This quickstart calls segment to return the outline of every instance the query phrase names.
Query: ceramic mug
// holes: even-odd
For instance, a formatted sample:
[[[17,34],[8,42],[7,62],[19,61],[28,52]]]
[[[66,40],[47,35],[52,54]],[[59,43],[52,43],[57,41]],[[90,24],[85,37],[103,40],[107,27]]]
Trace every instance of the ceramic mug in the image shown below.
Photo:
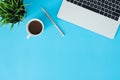
[[[32,36],[37,36],[42,34],[44,30],[44,25],[42,21],[38,19],[33,19],[29,20],[26,26],[26,29],[28,33],[27,39],[28,39]]]

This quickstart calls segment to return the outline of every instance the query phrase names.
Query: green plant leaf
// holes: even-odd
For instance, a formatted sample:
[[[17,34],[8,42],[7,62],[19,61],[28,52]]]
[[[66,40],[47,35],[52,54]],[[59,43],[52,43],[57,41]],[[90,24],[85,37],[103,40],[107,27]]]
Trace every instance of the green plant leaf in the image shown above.
[[[12,30],[14,26],[14,23],[12,23],[10,30]]]

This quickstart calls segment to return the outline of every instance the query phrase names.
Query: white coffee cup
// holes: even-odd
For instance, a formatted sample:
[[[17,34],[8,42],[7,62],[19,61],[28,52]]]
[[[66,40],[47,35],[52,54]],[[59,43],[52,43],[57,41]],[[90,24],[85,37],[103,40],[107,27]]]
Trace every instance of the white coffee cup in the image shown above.
[[[44,25],[42,21],[38,19],[33,19],[29,20],[26,26],[26,29],[28,33],[27,39],[28,39],[32,36],[37,36],[42,34],[44,30]]]

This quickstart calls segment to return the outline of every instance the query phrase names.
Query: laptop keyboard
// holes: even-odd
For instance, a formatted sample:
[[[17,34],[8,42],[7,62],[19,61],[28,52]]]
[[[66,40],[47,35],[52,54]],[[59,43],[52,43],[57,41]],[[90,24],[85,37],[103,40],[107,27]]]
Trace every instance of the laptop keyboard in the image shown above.
[[[95,12],[105,16],[106,17],[110,18],[114,20],[118,21],[120,14],[120,0],[67,0],[67,1],[77,5],[83,7],[87,9]]]

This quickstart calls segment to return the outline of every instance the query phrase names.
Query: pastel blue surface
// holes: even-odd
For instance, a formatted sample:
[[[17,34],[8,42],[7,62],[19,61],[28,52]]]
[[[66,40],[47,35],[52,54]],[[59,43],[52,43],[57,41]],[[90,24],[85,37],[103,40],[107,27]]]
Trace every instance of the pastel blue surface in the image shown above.
[[[0,28],[0,80],[120,80],[120,30],[118,30],[117,34],[113,40],[104,37],[82,28],[75,25],[59,19],[57,18],[57,14],[61,4],[62,0],[24,0],[25,5],[26,4],[32,4],[28,6],[26,6],[27,13],[28,13],[25,17],[25,19],[21,23],[19,28],[17,24],[16,24],[14,29],[10,32],[10,25]],[[42,35],[37,37],[33,37],[28,40],[26,38],[27,34],[26,29],[26,25],[27,21],[34,18],[37,18],[42,20],[43,21],[45,25],[45,29],[43,34]],[[62,37],[51,22],[50,21],[40,9],[41,6],[45,8],[51,16],[64,32],[66,37]]]

